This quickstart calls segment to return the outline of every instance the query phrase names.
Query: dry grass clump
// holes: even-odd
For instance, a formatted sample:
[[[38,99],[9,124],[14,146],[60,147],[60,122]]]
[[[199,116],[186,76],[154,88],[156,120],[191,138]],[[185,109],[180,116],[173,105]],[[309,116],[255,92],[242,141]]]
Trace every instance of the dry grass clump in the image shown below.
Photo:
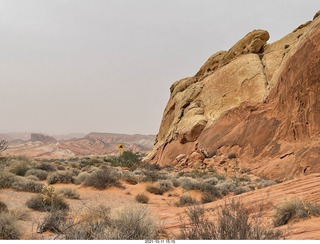
[[[56,193],[59,195],[61,195],[68,198],[73,199],[78,199],[80,198],[80,194],[78,192],[76,188],[71,188],[73,187],[65,186],[67,187],[63,187],[57,190]]]
[[[275,181],[264,178],[260,178],[253,181],[255,182],[258,189],[264,188],[277,184]]]
[[[32,168],[33,169],[29,169],[25,174],[25,176],[35,176],[40,180],[45,180],[47,178],[48,172],[44,170]]]
[[[139,193],[141,194],[137,194],[135,198],[136,201],[140,203],[145,203],[145,204],[149,202],[149,197],[143,193]]]
[[[20,233],[19,227],[15,218],[14,219],[10,213],[11,212],[0,212],[0,239],[5,240],[14,240],[19,239]]]
[[[38,233],[42,233],[48,230],[58,234],[62,234],[64,231],[66,221],[67,211],[61,210],[53,210],[49,212],[48,211],[42,222],[38,224],[37,231]]]
[[[297,218],[307,218],[311,216],[320,216],[320,205],[316,203],[304,202],[300,200],[302,199],[297,198],[293,198],[295,199],[287,200],[287,199],[279,203],[275,206],[275,212],[273,216],[273,222],[275,227],[287,224],[290,219]]]
[[[203,207],[195,206],[188,209],[187,214],[190,226],[188,226],[183,221],[180,230],[180,234],[177,239],[202,240],[276,240],[281,237],[281,233],[269,228],[262,224],[261,215],[257,215],[250,218],[250,210],[244,207],[244,205],[239,202],[232,201],[230,204],[225,203],[218,211],[218,219],[216,223],[209,219],[208,215],[205,215],[206,211]]]
[[[20,220],[24,221],[29,220],[30,216],[30,215],[26,208],[24,207],[16,207],[10,210],[11,217],[12,216],[14,219],[19,220]]]
[[[135,205],[124,209],[113,217],[111,217],[110,210],[100,206],[100,209],[92,210],[84,214],[69,219],[66,224],[67,228],[65,228],[65,238],[68,240],[132,240],[153,239],[157,239],[158,235],[158,225],[155,219],[151,216],[145,207],[139,207]]]

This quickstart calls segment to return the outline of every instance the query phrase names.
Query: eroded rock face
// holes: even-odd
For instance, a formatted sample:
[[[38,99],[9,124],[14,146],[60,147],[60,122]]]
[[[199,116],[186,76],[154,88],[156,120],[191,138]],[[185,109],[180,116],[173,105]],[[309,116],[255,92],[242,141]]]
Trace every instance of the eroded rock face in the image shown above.
[[[238,42],[228,51],[219,52],[211,56],[194,77],[186,78],[174,83],[170,88],[171,94],[169,101],[165,110],[159,132],[153,149],[146,159],[161,165],[170,164],[177,164],[192,165],[191,161],[197,161],[198,166],[202,161],[197,156],[200,151],[217,152],[223,148],[225,154],[236,152],[240,167],[248,167],[252,169],[258,174],[275,178],[286,178],[313,172],[320,172],[320,103],[318,99],[320,92],[320,19],[316,17],[314,21],[310,21],[300,26],[291,33],[280,40],[271,44],[265,44],[270,35],[265,31],[259,30],[251,32]],[[175,158],[182,154],[187,155],[179,161]]]

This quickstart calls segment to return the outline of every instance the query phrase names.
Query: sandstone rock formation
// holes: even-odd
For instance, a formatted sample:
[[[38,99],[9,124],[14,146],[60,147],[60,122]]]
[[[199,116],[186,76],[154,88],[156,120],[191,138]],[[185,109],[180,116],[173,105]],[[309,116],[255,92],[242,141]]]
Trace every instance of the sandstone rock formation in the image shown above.
[[[222,154],[226,156],[231,153],[236,153],[236,160],[240,167],[248,167],[260,175],[281,179],[309,173],[320,172],[320,103],[318,99],[320,95],[320,18],[316,15],[313,20],[302,25],[280,40],[270,44],[266,43],[269,38],[268,32],[261,30],[255,30],[247,35],[233,46],[229,51],[222,51],[212,55],[200,69],[195,76],[186,78],[176,82],[170,88],[171,95],[163,114],[161,125],[152,151],[145,160],[161,164],[182,165],[190,167],[204,167],[208,164],[218,163],[215,157],[209,158],[209,153]],[[198,154],[202,154],[206,159],[201,160]]]

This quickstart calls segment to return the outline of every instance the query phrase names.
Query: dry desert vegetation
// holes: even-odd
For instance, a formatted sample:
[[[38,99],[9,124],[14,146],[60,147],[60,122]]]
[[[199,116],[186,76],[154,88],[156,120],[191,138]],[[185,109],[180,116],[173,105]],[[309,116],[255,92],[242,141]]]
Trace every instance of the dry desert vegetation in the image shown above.
[[[255,177],[248,169],[234,169],[233,173],[229,172],[224,174],[213,170],[209,172],[198,169],[183,171],[173,167],[161,167],[156,164],[143,163],[139,154],[126,151],[118,156],[90,157],[59,159],[33,159],[22,156],[10,156],[1,159],[0,182],[0,239],[47,239],[88,240],[111,239],[137,240],[142,239],[189,239],[193,240],[210,239],[280,239],[305,238],[305,235],[311,234],[310,238],[317,238],[312,233],[319,233],[319,226],[315,224],[320,218],[320,207],[317,203],[319,196],[314,195],[315,199],[307,199],[308,192],[301,190],[301,197],[282,198],[284,192],[290,193],[295,185],[304,186],[303,182],[311,184],[318,184],[320,174],[311,175],[300,183],[294,180],[284,182]],[[301,232],[301,222],[305,227],[312,226],[307,233]],[[229,156],[229,161],[235,161],[236,157]]]

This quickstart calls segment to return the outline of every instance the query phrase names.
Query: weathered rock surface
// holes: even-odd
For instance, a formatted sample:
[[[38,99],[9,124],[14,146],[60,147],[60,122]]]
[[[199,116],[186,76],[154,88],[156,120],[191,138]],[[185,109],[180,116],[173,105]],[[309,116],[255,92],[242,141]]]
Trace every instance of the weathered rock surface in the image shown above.
[[[238,42],[228,51],[221,51],[211,56],[194,77],[186,78],[176,82],[170,87],[171,95],[163,114],[162,122],[152,151],[145,160],[159,163],[160,165],[171,164],[180,165],[176,158],[179,154],[186,154],[184,163],[190,165],[190,159],[195,151],[217,152],[227,155],[231,153],[237,153],[237,161],[240,167],[249,167],[257,174],[280,179],[294,177],[298,175],[311,173],[320,172],[320,100],[320,49],[320,18],[315,17],[314,21],[310,21],[300,26],[283,38],[271,44],[266,43],[269,37],[267,31],[257,30],[250,33]],[[201,162],[196,157],[195,161]]]

